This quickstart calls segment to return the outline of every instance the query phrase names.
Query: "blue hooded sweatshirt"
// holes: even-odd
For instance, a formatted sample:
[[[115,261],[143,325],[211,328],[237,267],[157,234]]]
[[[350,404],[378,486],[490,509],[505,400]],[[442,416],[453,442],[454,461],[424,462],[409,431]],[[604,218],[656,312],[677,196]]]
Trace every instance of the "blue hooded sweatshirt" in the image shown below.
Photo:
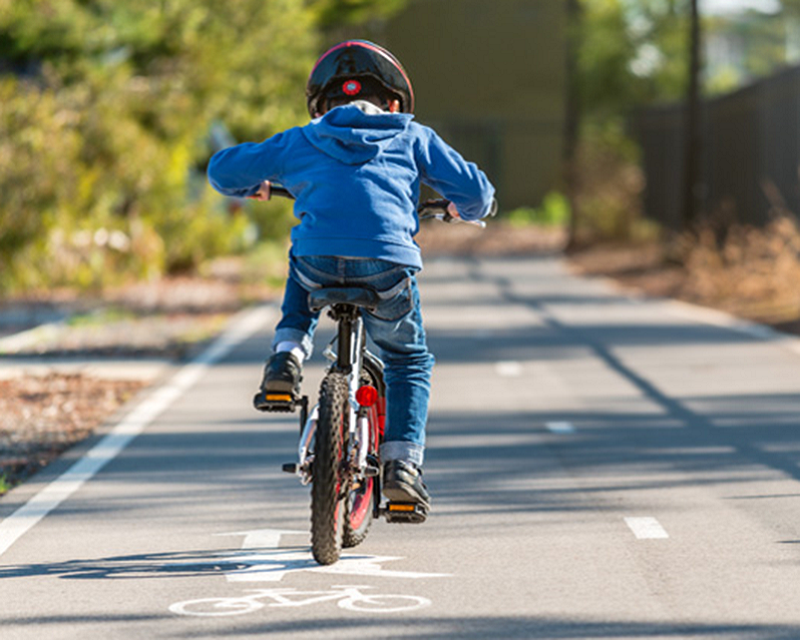
[[[375,258],[420,268],[422,264],[419,247],[413,239],[419,229],[417,213],[420,183],[427,184],[456,205],[463,219],[472,220],[487,216],[491,210],[495,190],[481,170],[466,161],[431,129],[414,122],[412,115],[382,112],[368,103],[360,102],[335,108],[303,127],[292,128],[260,143],[245,143],[220,151],[212,157],[208,169],[210,184],[226,196],[246,197],[255,194],[264,180],[282,184],[296,199],[294,212],[300,223],[292,231],[292,252],[298,256],[316,255]]]

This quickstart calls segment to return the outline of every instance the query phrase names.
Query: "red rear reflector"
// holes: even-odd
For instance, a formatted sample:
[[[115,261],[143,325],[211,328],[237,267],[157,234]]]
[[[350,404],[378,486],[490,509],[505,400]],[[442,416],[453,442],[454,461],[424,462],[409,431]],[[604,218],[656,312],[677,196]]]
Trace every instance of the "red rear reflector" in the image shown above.
[[[375,405],[378,399],[378,392],[376,388],[370,385],[366,385],[359,388],[356,393],[356,400],[361,407],[371,407]]]

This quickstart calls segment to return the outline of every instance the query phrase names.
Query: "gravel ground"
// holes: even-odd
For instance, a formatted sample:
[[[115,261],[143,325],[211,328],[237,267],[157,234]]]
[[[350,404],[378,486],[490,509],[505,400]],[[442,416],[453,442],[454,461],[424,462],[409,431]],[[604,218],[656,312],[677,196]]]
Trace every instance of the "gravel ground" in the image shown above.
[[[0,303],[0,495],[25,479],[59,456],[63,451],[91,435],[152,381],[141,377],[125,379],[125,366],[111,378],[72,372],[77,363],[137,362],[150,360],[179,363],[189,358],[220,332],[228,318],[249,301],[273,299],[278,293],[273,289],[241,284],[225,267],[223,277],[184,277],[134,285],[110,291],[101,298],[56,292],[20,300],[7,300]],[[104,370],[109,368],[97,366],[88,369]]]
[[[0,494],[23,480],[59,456],[64,450],[92,434],[98,426],[130,399],[147,383],[141,381],[103,380],[80,375],[69,375],[53,373],[44,376],[26,376],[0,381],[0,485]]]

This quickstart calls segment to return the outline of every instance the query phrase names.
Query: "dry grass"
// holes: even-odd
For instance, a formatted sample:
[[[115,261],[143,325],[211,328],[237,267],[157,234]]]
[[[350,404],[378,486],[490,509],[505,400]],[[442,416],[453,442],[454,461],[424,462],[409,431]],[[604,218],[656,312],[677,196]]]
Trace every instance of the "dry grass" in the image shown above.
[[[571,265],[582,274],[609,277],[646,295],[673,297],[694,303],[724,310],[740,317],[790,330],[800,319],[800,229],[794,217],[782,216],[763,229],[740,226],[731,228],[721,243],[712,229],[704,229],[694,236],[684,236],[670,243],[652,243],[634,246],[606,245],[580,252],[571,258]]]

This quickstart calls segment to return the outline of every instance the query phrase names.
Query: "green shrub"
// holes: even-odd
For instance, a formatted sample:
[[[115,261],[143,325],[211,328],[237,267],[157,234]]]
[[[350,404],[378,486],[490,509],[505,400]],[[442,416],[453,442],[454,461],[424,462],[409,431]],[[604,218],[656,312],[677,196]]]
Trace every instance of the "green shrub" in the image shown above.
[[[512,226],[524,226],[532,224],[551,226],[566,225],[569,219],[570,213],[569,204],[565,196],[559,192],[553,191],[546,195],[540,207],[536,208],[522,207],[509,212],[504,216]]]
[[[192,270],[205,260],[224,253],[241,251],[259,239],[283,238],[292,224],[290,204],[266,207],[244,206],[254,219],[230,215],[231,202],[212,192],[205,180],[204,166],[213,150],[207,141],[213,122],[224,122],[237,141],[259,140],[306,119],[303,86],[321,41],[320,23],[328,27],[381,15],[391,8],[374,0],[353,3],[336,0],[239,0],[221,3],[216,0],[124,1],[42,0],[0,0],[0,144],[0,291],[59,286],[100,287],[129,278],[156,277],[167,271]],[[391,0],[392,11],[400,6],[401,0]]]

